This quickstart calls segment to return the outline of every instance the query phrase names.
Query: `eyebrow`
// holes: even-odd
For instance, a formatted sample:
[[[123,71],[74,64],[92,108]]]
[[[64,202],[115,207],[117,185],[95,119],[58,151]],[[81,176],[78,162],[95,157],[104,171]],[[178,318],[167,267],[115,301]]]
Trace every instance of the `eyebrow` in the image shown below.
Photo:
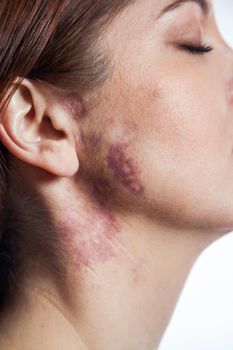
[[[199,5],[203,13],[206,17],[210,11],[210,4],[205,0],[178,0],[176,1],[170,5],[164,8],[160,14],[159,14],[158,18],[165,14],[166,13],[177,8],[185,3],[192,2],[193,2]]]

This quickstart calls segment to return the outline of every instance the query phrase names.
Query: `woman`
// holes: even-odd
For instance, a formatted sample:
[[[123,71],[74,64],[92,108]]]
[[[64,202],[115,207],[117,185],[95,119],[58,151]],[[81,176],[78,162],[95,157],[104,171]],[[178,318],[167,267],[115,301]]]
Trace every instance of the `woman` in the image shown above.
[[[215,23],[212,4],[206,1],[144,0],[53,0],[45,2],[41,0],[2,0],[0,13],[1,53],[0,57],[1,95],[1,220],[1,316],[0,321],[1,349],[150,350],[157,348],[189,272],[198,255],[212,242],[233,229],[233,53],[220,36]]]

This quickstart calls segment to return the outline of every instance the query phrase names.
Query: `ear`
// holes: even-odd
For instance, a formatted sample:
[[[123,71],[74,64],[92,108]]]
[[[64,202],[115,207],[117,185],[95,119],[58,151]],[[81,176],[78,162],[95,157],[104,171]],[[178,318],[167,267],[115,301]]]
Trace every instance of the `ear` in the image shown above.
[[[47,86],[35,82],[24,79],[12,97],[1,120],[0,127],[0,140],[11,153],[20,160],[26,163],[43,169],[57,176],[63,176],[65,177],[74,175],[78,170],[79,166],[79,162],[76,149],[76,141],[72,125],[71,118],[66,109],[62,108],[58,100],[54,98],[54,94],[50,94]]]

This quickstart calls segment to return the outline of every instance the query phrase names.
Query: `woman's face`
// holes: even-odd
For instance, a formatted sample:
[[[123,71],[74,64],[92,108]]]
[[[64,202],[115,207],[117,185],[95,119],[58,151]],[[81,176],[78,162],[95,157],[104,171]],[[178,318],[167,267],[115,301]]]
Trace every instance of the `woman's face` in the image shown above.
[[[80,180],[82,176],[82,163],[84,179],[88,179],[95,195],[105,203],[121,209],[126,213],[128,209],[146,213],[155,220],[185,228],[189,227],[214,230],[230,231],[233,227],[233,53],[220,36],[216,26],[211,2],[209,15],[200,7],[201,1],[149,0],[137,0],[119,15],[105,33],[102,39],[112,56],[112,68],[108,79],[98,92],[99,104],[92,116],[81,122],[79,139],[84,147],[80,159]],[[207,53],[198,54],[193,48],[193,53],[183,45],[198,46],[202,44],[211,45],[214,49]]]

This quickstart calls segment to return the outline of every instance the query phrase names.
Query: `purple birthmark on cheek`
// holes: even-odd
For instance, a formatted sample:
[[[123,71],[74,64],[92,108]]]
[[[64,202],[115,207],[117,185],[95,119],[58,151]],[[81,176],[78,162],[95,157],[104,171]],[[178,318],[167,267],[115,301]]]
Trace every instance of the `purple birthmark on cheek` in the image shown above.
[[[73,92],[69,92],[62,95],[61,94],[60,99],[63,106],[65,110],[69,112],[75,119],[84,119],[87,115],[87,111],[84,105],[83,101],[80,97],[78,93]]]
[[[95,151],[98,146],[100,145],[101,139],[101,133],[95,132],[94,132],[87,134],[81,133],[81,138],[80,138],[82,143],[87,151]]]
[[[107,156],[107,162],[108,166],[112,171],[116,179],[125,187],[135,195],[141,195],[145,192],[144,188],[140,182],[138,175],[139,175],[139,172],[134,164],[133,159],[127,157],[125,152],[128,145],[127,143],[119,143],[111,146]]]

